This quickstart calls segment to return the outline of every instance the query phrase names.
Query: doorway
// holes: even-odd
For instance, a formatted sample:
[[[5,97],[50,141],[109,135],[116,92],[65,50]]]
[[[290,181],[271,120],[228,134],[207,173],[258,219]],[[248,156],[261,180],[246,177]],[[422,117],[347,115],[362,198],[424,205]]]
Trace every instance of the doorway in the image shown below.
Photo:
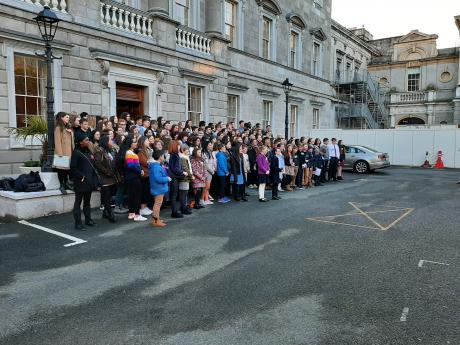
[[[421,125],[425,125],[425,121],[423,119],[416,117],[408,117],[400,120],[398,124],[400,126]]]
[[[144,115],[144,95],[145,87],[137,85],[117,82],[116,85],[116,110],[117,116],[120,116],[122,112],[127,112],[131,114],[131,118],[135,118],[140,115]]]

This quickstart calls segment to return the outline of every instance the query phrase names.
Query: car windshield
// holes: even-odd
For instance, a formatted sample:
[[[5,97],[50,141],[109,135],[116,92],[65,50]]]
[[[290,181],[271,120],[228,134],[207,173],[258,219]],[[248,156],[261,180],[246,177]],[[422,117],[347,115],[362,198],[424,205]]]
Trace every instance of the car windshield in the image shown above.
[[[380,152],[374,149],[370,148],[369,147],[360,145],[361,146],[356,146],[359,148],[361,148],[369,151],[374,153],[378,153]]]

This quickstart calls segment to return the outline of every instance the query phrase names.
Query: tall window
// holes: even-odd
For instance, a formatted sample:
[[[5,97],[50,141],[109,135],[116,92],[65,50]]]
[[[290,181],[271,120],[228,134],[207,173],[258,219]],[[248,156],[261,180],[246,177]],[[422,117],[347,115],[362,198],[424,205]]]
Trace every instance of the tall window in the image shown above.
[[[315,108],[313,110],[313,114],[312,129],[319,129],[319,109]]]
[[[16,112],[17,127],[22,127],[27,126],[27,117],[32,115],[37,116],[45,116],[46,112],[46,64],[44,60],[36,57],[20,55],[14,55],[14,62],[15,88]]]
[[[272,116],[273,108],[273,102],[264,100],[263,103],[263,117],[262,124],[264,129],[265,129],[267,125],[271,125]]]
[[[320,44],[315,42],[313,45],[313,52],[312,71],[313,75],[318,76],[319,76],[320,72]]]
[[[291,105],[290,108],[289,134],[291,137],[296,136],[297,136],[297,130],[298,110],[298,106],[296,105]]]
[[[202,119],[203,109],[203,88],[198,86],[188,85],[188,119],[192,120],[193,125],[198,125]]]
[[[239,96],[233,95],[228,95],[228,122],[235,122],[238,120],[239,104]]]
[[[410,91],[419,91],[420,89],[420,68],[416,67],[418,68],[409,68],[407,72],[408,76],[407,78],[408,82],[407,90]]]
[[[343,66],[342,65],[343,61],[342,58],[337,58],[336,65],[336,77],[339,81],[340,80]]]
[[[270,53],[272,36],[271,38],[272,26],[272,22],[269,18],[265,17],[263,17],[263,25],[262,46],[262,57],[266,59],[270,59],[271,58]]]
[[[225,0],[225,35],[227,39],[231,40],[231,46],[234,47],[235,45],[236,31],[235,27],[236,19],[236,5],[233,1],[229,0]]]
[[[298,40],[299,36],[295,31],[291,31],[290,36],[290,54],[289,67],[296,68],[297,66],[297,60]]]
[[[174,9],[175,19],[181,23],[182,25],[189,26],[189,20],[190,4],[190,0],[175,0],[175,7]]]

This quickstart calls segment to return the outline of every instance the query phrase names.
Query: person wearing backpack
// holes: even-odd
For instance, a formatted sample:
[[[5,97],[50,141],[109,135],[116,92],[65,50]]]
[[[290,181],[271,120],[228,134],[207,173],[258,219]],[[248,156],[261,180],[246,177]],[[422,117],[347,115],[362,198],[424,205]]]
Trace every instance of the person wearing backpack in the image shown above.
[[[99,188],[99,180],[97,172],[95,168],[93,155],[89,149],[90,145],[90,141],[88,137],[79,133],[76,137],[78,147],[73,151],[70,164],[70,171],[74,183],[75,199],[73,210],[73,214],[75,222],[75,229],[82,231],[86,230],[82,223],[81,216],[81,204],[83,200],[83,212],[85,216],[85,224],[88,226],[95,226],[96,224],[91,217],[91,199],[92,191]]]

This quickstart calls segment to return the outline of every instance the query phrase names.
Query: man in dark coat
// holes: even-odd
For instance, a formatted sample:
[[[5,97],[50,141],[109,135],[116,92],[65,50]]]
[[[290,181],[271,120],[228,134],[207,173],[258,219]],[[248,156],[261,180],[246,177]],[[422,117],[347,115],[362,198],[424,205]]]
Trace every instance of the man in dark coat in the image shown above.
[[[279,200],[282,198],[278,196],[278,187],[281,182],[280,173],[284,170],[279,167],[279,158],[277,157],[281,156],[281,151],[279,147],[275,149],[274,153],[270,162],[270,180],[272,184],[272,200]]]
[[[88,226],[94,226],[95,222],[91,219],[91,206],[90,204],[92,191],[97,189],[99,186],[98,176],[94,166],[94,160],[92,154],[89,149],[90,141],[88,137],[81,133],[77,133],[76,138],[77,144],[77,148],[73,151],[70,165],[71,175],[74,183],[75,199],[73,211],[73,215],[75,220],[75,229],[83,231],[87,229],[82,225],[81,214],[81,204],[83,200],[83,212],[85,216],[85,224]]]

